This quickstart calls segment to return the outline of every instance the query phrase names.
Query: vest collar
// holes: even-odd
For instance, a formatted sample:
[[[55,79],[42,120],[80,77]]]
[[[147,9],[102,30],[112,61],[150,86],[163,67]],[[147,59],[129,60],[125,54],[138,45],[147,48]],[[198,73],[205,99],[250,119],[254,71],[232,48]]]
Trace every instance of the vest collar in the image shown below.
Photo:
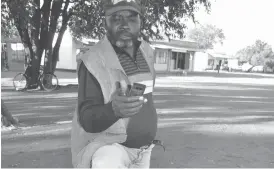
[[[102,50],[105,59],[105,63],[106,67],[114,69],[118,69],[123,71],[125,73],[121,65],[117,55],[112,45],[108,39],[107,36],[105,36],[101,44],[103,49]],[[143,40],[142,39],[139,49],[140,47],[141,51],[145,51],[143,49],[145,45]],[[142,56],[146,57],[145,55]]]
[[[103,54],[104,59],[105,57],[105,66],[109,68],[116,69],[118,69],[123,70],[123,69],[120,63],[117,55],[110,42],[107,37],[106,35],[102,41],[101,46],[102,50],[101,51]]]

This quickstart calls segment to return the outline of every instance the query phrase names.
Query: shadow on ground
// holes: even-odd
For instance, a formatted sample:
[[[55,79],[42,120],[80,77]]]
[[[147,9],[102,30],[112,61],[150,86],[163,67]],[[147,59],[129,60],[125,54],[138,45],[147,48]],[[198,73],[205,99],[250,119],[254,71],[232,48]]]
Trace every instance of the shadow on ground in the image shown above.
[[[202,167],[243,167],[247,168],[256,167],[274,168],[274,133],[273,129],[274,123],[274,85],[268,84],[239,84],[211,82],[198,82],[181,82],[176,86],[174,82],[171,87],[167,87],[163,84],[159,85],[155,90],[154,98],[156,107],[159,115],[159,127],[157,138],[165,141],[166,152],[163,151],[161,147],[155,147],[152,155],[151,164],[151,168]],[[58,132],[54,134],[50,133],[43,135],[17,136],[16,131],[2,134],[2,167],[42,167],[44,168],[71,167],[69,130]],[[12,113],[29,126],[49,125],[64,121],[70,121],[76,104],[77,89],[62,89],[56,93],[41,93],[37,92],[27,93],[22,93],[7,91],[2,91],[2,97]],[[13,133],[14,137],[10,136]]]

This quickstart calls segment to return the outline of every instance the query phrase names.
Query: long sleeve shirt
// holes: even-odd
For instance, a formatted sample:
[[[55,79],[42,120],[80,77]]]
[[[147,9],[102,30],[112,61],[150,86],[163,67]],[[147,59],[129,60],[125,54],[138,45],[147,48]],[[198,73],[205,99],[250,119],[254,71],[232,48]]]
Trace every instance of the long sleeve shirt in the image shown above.
[[[90,73],[89,72],[86,67],[83,63],[81,63],[78,72],[79,87],[78,96],[78,105],[79,119],[80,123],[85,131],[91,133],[98,133],[104,131],[117,121],[119,118],[115,116],[114,112],[112,108],[111,102],[107,104],[104,104],[104,100],[100,85],[94,76]]]

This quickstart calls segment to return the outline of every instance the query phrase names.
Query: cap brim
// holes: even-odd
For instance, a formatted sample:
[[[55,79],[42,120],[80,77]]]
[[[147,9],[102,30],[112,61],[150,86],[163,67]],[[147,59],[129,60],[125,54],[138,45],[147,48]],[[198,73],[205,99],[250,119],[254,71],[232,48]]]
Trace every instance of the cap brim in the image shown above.
[[[114,7],[110,9],[109,8],[106,12],[105,10],[105,15],[108,16],[109,16],[119,11],[128,10],[136,12],[141,15],[142,15],[141,11],[140,11],[135,8],[131,6],[118,6]]]

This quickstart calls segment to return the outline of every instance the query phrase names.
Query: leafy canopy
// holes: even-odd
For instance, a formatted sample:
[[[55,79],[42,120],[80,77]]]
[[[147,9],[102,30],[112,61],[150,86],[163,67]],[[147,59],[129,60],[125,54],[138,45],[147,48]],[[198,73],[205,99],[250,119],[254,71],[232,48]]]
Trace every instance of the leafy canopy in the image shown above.
[[[192,40],[196,41],[198,44],[200,49],[211,49],[213,48],[215,44],[220,43],[222,44],[224,39],[225,39],[225,36],[222,29],[218,28],[217,27],[213,25],[208,24],[206,25],[201,25],[200,27],[190,30],[188,34],[188,37]]]
[[[209,0],[142,0],[142,5],[145,9],[145,13],[143,22],[142,35],[144,39],[163,39],[164,37],[171,38],[183,38],[185,34],[184,35],[184,30],[186,26],[183,19],[190,18],[195,21],[194,13],[200,6],[204,6],[209,13],[210,9],[210,4]],[[95,0],[89,1],[85,0],[87,1],[82,1],[81,5],[73,7],[75,12],[70,21],[69,24],[72,34],[75,38],[79,39],[82,37],[98,38],[101,39],[105,32],[104,25],[104,18],[101,0]]]
[[[2,0],[1,3],[2,8],[1,13],[1,19],[2,33],[9,36],[17,32],[14,26],[14,19],[21,19],[20,27],[35,27],[36,22],[35,18],[35,14],[41,12],[44,14],[53,10],[54,6],[53,5],[45,11],[46,4],[58,4],[58,2],[63,3],[63,7],[69,1],[69,5],[68,12],[70,17],[67,21],[72,34],[75,38],[80,39],[83,37],[94,38],[100,38],[105,34],[104,23],[104,18],[101,0]],[[209,0],[141,0],[142,4],[145,9],[144,24],[143,22],[142,34],[144,38],[157,39],[161,39],[165,37],[172,38],[181,38],[185,37],[184,30],[186,26],[183,19],[192,19],[195,23],[195,13],[202,5],[209,13],[211,5]],[[62,19],[61,18],[63,13],[62,10],[65,8],[60,8],[58,13],[61,17],[58,19],[56,32],[58,32],[61,26]],[[14,16],[15,13],[19,14],[20,18]],[[46,21],[40,20],[41,23]],[[12,11],[8,7],[14,9]]]
[[[255,66],[259,65],[263,65],[267,62],[272,62],[274,59],[274,54],[272,50],[272,47],[268,44],[267,43],[260,40],[256,40],[256,42],[252,45],[247,47],[240,50],[236,53],[236,57],[242,62],[248,62],[253,65]]]

